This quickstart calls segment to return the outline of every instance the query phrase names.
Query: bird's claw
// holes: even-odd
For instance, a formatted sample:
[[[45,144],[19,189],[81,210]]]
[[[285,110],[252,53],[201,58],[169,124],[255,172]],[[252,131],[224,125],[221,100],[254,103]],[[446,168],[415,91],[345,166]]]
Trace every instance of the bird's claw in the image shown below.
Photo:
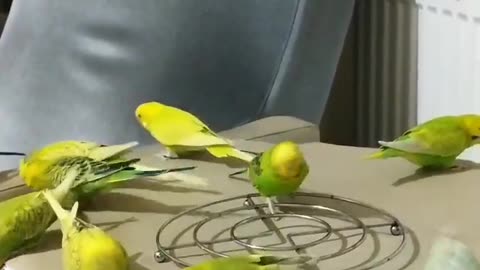
[[[270,199],[272,198],[267,198],[266,201],[267,201],[268,209],[271,215],[275,215],[276,213],[274,206],[274,204],[272,200]],[[278,217],[274,219],[277,221],[281,220],[281,217]]]
[[[160,157],[161,158],[164,160],[175,159],[180,159],[177,154],[170,152],[172,151],[165,150],[155,155],[156,157]]]
[[[243,169],[245,170],[242,170],[229,174],[229,178],[235,178],[234,176],[244,173],[248,170],[247,169]]]
[[[450,167],[450,170],[455,172],[459,172],[464,171],[468,169],[468,167],[464,165],[454,165]]]

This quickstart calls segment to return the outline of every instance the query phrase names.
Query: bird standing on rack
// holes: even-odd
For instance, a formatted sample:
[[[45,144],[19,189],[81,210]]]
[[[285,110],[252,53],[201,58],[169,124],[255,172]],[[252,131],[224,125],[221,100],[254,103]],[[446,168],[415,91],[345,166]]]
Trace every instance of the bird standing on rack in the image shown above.
[[[409,130],[393,141],[389,142],[379,141],[380,146],[380,151],[374,153],[368,156],[369,159],[384,159],[397,157],[401,157],[423,168],[430,169],[463,169],[462,167],[454,164],[457,157],[466,149],[476,144],[480,143],[480,115],[467,114],[469,115],[449,116],[444,116],[432,119]]]
[[[308,256],[284,257],[284,258],[275,256],[259,255],[248,255],[244,256],[234,256],[226,258],[219,258],[206,261],[197,265],[186,268],[185,270],[278,270],[285,269],[281,266],[286,265],[293,265],[303,263],[312,259]]]
[[[165,158],[175,158],[191,152],[205,150],[215,157],[220,158],[233,157],[248,162],[252,160],[253,156],[240,150],[236,149],[231,141],[218,135],[199,119],[190,113],[174,107],[165,105],[157,102],[147,102],[138,106],[135,112],[136,117],[139,123],[158,141],[167,148],[167,152],[160,155]]]
[[[43,193],[61,224],[61,228],[63,236],[62,240],[63,258],[63,270],[125,270],[129,269],[128,256],[123,246],[116,240],[99,228],[76,217],[78,208],[78,202],[75,202],[70,212],[64,210],[54,196],[48,190]]]
[[[275,196],[288,195],[296,191],[309,173],[309,167],[298,145],[290,141],[284,141],[274,146],[268,150],[258,155],[251,161],[247,170],[243,170],[232,174],[230,176],[242,173],[248,170],[249,179],[254,187],[258,190],[261,195],[265,197],[271,214],[275,213],[271,197]]]

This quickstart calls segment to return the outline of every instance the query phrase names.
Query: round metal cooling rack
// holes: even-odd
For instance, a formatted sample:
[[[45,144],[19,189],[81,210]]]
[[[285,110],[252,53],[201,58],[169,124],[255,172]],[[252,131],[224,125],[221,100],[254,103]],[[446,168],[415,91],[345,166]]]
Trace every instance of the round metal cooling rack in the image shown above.
[[[229,198],[205,204],[182,212],[166,221],[159,229],[156,236],[157,250],[154,255],[157,262],[162,263],[170,260],[185,268],[192,265],[176,256],[174,251],[179,249],[196,247],[208,255],[220,257],[229,257],[225,253],[214,250],[211,245],[231,242],[248,251],[274,252],[285,251],[295,252],[301,255],[307,255],[313,257],[318,262],[344,255],[360,247],[366,239],[369,231],[375,228],[385,227],[389,229],[390,235],[398,240],[398,246],[389,254],[367,266],[354,269],[363,270],[372,269],[384,264],[391,260],[401,252],[406,242],[406,236],[404,228],[399,220],[384,210],[372,206],[355,200],[329,194],[297,192],[291,198],[304,198],[330,200],[349,205],[363,208],[375,212],[384,222],[373,224],[366,224],[359,218],[342,210],[315,204],[299,203],[275,203],[276,208],[286,208],[295,210],[287,213],[279,211],[272,215],[265,212],[268,204],[258,204],[252,199],[261,196],[256,193],[248,194]],[[159,241],[167,228],[176,228],[173,224],[180,219],[202,210],[209,210],[205,218],[190,225],[192,243],[166,245]],[[202,230],[206,225],[222,217],[229,217],[241,211],[253,211],[251,215],[238,221],[222,231],[229,231],[229,236],[222,239],[208,240],[201,240]],[[306,249],[324,244],[333,234],[360,229],[360,235],[355,242],[330,254],[318,255],[307,253]],[[295,219],[304,224],[308,222],[316,224],[315,228],[309,231],[289,233],[284,235],[274,220],[279,219]],[[278,246],[253,244],[246,240],[255,237],[259,238],[273,234],[284,239],[288,246]],[[262,221],[267,228],[266,232],[248,236],[240,236],[238,232],[240,228],[258,221]],[[243,200],[243,204],[239,202],[240,206],[217,211],[213,211],[209,208],[221,206],[237,200]],[[352,224],[349,226],[338,227],[326,221],[327,217],[336,219]],[[294,237],[309,236],[310,241],[302,244],[294,242]],[[303,211],[309,211],[309,214],[299,214]],[[188,230],[180,233],[186,234]]]

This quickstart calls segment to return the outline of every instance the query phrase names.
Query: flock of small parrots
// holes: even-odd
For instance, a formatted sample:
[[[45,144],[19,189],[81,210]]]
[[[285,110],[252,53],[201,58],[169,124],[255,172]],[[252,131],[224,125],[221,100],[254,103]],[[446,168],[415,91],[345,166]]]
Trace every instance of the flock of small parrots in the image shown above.
[[[0,155],[23,155],[18,168],[19,175],[32,192],[0,202],[0,267],[9,259],[27,252],[38,245],[46,231],[57,219],[60,223],[62,233],[63,265],[65,270],[129,270],[128,256],[122,244],[99,228],[77,217],[79,203],[98,194],[121,186],[127,182],[144,177],[160,180],[176,179],[192,185],[207,185],[208,180],[185,172],[196,167],[159,169],[139,164],[141,159],[126,157],[138,143],[132,142],[116,145],[106,145],[85,141],[63,141],[53,143],[26,155],[18,152],[0,152]],[[184,110],[156,102],[148,102],[138,106],[135,115],[138,121],[167,150],[161,156],[165,159],[181,158],[195,151],[207,151],[216,158],[236,158],[245,162],[247,169],[233,174],[247,172],[251,183],[266,200],[270,214],[276,213],[271,197],[295,193],[309,173],[309,167],[298,145],[290,141],[282,142],[261,153],[253,153],[237,149],[229,139],[221,137],[195,116]],[[393,141],[389,142],[380,141],[381,146],[378,152],[367,157],[371,159],[403,158],[423,168],[434,169],[456,169],[455,160],[464,150],[480,142],[480,115],[462,115],[439,117],[412,128]],[[425,270],[480,270],[480,265],[469,248],[460,241],[445,235],[433,245]],[[240,256],[210,260],[186,269],[195,270],[278,270],[302,257],[279,257],[265,254]]]

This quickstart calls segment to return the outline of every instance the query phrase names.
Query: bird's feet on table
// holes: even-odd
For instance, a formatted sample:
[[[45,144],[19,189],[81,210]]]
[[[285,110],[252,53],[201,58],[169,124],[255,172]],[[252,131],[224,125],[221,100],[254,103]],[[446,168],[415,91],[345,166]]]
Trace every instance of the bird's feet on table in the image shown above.
[[[469,169],[470,168],[466,165],[465,165],[456,164],[449,167],[443,166],[425,166],[420,168],[420,171],[427,172],[425,173],[430,173],[455,172],[460,172],[465,171]]]
[[[246,150],[239,149],[241,150],[239,151],[246,153],[251,154],[255,156],[257,156],[261,154],[261,152],[257,152]]]
[[[462,165],[454,165],[450,167],[449,170],[453,172],[459,172],[468,170],[468,166]]]
[[[171,151],[167,150],[164,150],[154,156],[159,157],[163,159],[163,160],[174,159],[180,159],[178,155],[175,153]]]
[[[248,169],[243,169],[245,170],[242,170],[229,174],[229,178],[235,178],[233,179],[237,178],[237,175],[247,172]]]

